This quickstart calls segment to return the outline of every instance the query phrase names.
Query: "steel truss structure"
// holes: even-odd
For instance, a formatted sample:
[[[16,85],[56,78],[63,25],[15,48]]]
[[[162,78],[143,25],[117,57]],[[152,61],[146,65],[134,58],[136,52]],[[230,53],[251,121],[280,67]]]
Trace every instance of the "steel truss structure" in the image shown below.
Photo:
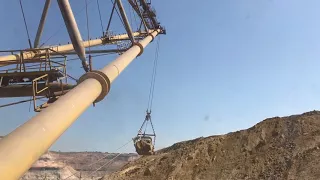
[[[45,48],[39,46],[48,11],[50,7],[51,0],[46,0],[43,10],[33,47],[26,49],[18,50],[0,51],[6,55],[0,56],[0,98],[19,97],[31,96],[34,104],[34,111],[39,112],[38,114],[3,138],[0,142],[0,179],[12,180],[20,178],[42,154],[46,152],[50,147],[60,136],[92,103],[96,103],[104,99],[111,87],[112,83],[117,77],[135,58],[143,53],[145,47],[151,42],[160,34],[166,34],[166,30],[160,24],[157,19],[155,11],[147,0],[127,0],[131,7],[139,18],[140,22],[139,28],[135,33],[132,29],[122,2],[121,0],[114,1],[107,29],[105,30],[100,38],[90,39],[83,41],[79,30],[70,4],[68,0],[57,0],[63,19],[72,44],[49,46]],[[68,74],[66,68],[69,55],[77,55],[86,73],[78,79],[73,78]],[[92,70],[91,54],[110,54],[115,53],[121,55],[100,70]],[[114,16],[116,10],[123,23],[124,27],[126,33],[115,35],[111,33],[109,29],[111,20]],[[102,46],[117,45],[117,49],[93,50],[89,47]],[[37,105],[36,99],[45,97],[48,101],[41,105]],[[70,78],[76,80],[76,84],[70,84],[68,80]],[[88,59],[86,54],[90,54]]]

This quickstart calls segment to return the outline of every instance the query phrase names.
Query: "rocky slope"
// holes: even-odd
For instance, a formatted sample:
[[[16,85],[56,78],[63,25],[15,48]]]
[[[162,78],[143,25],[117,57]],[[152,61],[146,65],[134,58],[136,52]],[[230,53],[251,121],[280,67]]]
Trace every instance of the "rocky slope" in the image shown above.
[[[46,180],[57,180],[64,179],[68,178],[68,180],[77,180],[81,177],[82,180],[88,180],[99,179],[105,175],[120,169],[123,165],[138,158],[138,155],[134,154],[123,154],[114,160],[113,163],[105,166],[100,169],[96,172],[94,171],[113,158],[118,154],[113,153],[91,152],[52,152],[52,151],[45,154],[37,161],[21,179],[22,180],[37,180],[41,179]],[[99,162],[92,165],[91,164],[104,157],[106,157]]]
[[[170,147],[160,150],[156,155],[143,157],[126,165],[119,171],[110,175],[105,176],[105,180],[171,180],[233,180],[244,179],[248,180],[265,179],[275,180],[282,179],[299,180],[303,179],[314,180],[320,179],[320,112],[314,111],[299,115],[295,115],[281,118],[277,117],[267,119],[248,129],[219,136],[214,136],[177,143]]]

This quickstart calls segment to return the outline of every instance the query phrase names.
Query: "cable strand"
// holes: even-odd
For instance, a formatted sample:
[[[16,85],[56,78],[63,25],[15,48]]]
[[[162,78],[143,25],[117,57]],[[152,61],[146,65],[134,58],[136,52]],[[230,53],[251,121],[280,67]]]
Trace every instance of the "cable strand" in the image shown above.
[[[57,31],[56,31],[50,36],[49,37],[44,43],[43,42],[39,48],[43,47],[48,41],[59,33],[65,25],[64,23],[61,23]],[[80,14],[84,9],[85,11],[86,6],[83,7],[78,11],[74,14],[75,17]],[[94,1],[90,0],[89,0],[88,5]]]
[[[148,105],[147,110],[150,110],[151,111],[153,103],[154,92],[155,86],[156,77],[157,73],[157,69],[159,53],[159,48],[160,38],[158,38],[157,43],[155,54],[155,59],[154,59],[152,75],[151,80],[149,94]]]
[[[150,111],[152,108],[154,96],[154,92],[156,79],[157,71],[158,60],[159,54],[159,49],[160,37],[157,42],[157,45],[155,57],[155,67],[153,81],[152,93],[151,98],[150,107]]]
[[[26,31],[28,39],[28,42],[31,50],[32,47],[30,38],[30,34],[29,33],[27,24],[24,11],[23,9],[22,0],[19,0],[20,4],[20,6],[23,18]]]
[[[102,34],[104,37],[104,29],[102,19],[100,8],[100,5],[99,0],[97,0],[97,4],[99,15],[101,28],[102,30]]]
[[[88,49],[89,47],[89,53],[90,51],[91,46],[90,43],[90,32],[89,23],[89,19],[88,15],[89,17],[88,12],[88,0],[85,0],[86,14],[86,18],[87,32],[87,36],[88,40],[87,38],[89,45]]]

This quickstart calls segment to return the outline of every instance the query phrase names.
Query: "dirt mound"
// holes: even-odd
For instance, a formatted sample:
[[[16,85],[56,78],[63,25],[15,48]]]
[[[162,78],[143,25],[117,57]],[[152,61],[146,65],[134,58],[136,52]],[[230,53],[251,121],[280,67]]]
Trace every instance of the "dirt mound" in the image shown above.
[[[152,179],[157,180],[177,180],[181,179],[186,180],[211,180],[215,179],[219,180],[244,179],[303,179],[313,180],[320,179],[320,112],[315,111],[297,115],[281,118],[277,117],[267,119],[248,129],[231,133],[225,135],[194,139],[194,140],[177,143],[170,147],[158,151],[156,155],[152,156],[143,157],[126,165],[119,171],[105,177],[105,179],[112,180],[148,180]]]
[[[104,164],[108,162],[119,154],[113,153],[91,152],[58,152],[50,151],[41,156],[38,161],[36,161],[25,175],[20,180],[31,180],[44,179],[51,180],[61,179],[76,180],[80,179],[87,180],[94,180],[99,179],[105,175],[120,169],[122,166],[131,161],[138,158],[138,154],[122,154],[110,164],[107,166],[103,167],[96,172],[94,171],[99,168]],[[96,161],[101,160],[98,162]]]

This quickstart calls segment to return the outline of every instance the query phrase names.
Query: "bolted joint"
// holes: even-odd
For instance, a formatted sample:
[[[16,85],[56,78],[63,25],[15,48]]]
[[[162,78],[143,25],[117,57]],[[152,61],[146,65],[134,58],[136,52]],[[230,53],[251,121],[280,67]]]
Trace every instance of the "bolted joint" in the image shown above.
[[[99,102],[104,99],[104,97],[109,93],[111,84],[109,78],[103,72],[94,70],[89,72],[88,72],[80,77],[78,84],[79,84],[85,80],[90,78],[95,79],[101,84],[102,88],[102,90],[100,94],[94,102],[95,103]]]
[[[143,53],[144,49],[144,47],[138,42],[134,42],[132,45],[132,46],[137,45],[140,49],[140,51],[138,55],[136,56],[139,56]]]

